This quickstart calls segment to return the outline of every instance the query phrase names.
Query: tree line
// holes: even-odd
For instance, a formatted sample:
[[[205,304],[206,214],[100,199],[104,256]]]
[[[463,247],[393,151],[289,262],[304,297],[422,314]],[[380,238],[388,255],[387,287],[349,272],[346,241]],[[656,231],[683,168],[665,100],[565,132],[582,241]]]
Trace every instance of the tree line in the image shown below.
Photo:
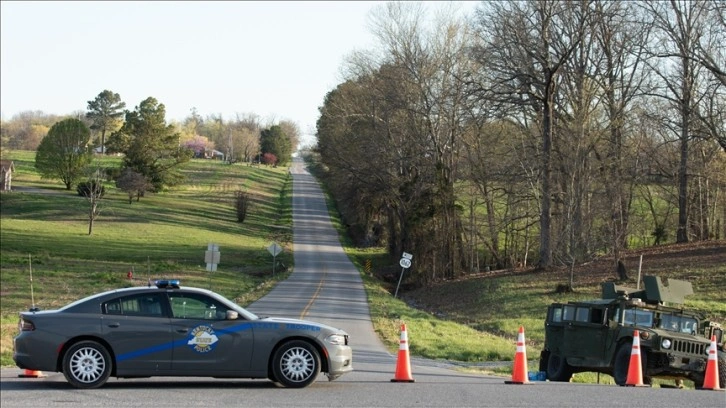
[[[229,162],[264,163],[272,165],[286,165],[299,142],[300,132],[296,123],[289,121],[281,121],[263,128],[258,117],[253,114],[237,114],[234,119],[224,120],[221,115],[211,115],[203,119],[195,109],[180,123],[167,123],[165,106],[152,97],[147,98],[132,110],[128,110],[120,95],[109,90],[105,90],[88,102],[88,109],[63,116],[45,114],[39,111],[21,112],[8,121],[1,122],[2,150],[37,150],[36,167],[45,178],[58,179],[70,190],[84,175],[95,154],[120,154],[124,156],[122,168],[112,171],[111,178],[124,181],[134,180],[130,184],[141,190],[159,191],[182,181],[177,167],[193,157],[220,157]]]
[[[271,165],[286,164],[291,158],[292,151],[298,147],[299,131],[295,122],[283,121],[262,129],[256,115],[237,116],[236,120],[224,121],[221,116],[211,116],[206,120],[200,117],[195,110],[181,123],[167,124],[165,106],[152,97],[147,98],[132,110],[128,110],[120,95],[105,89],[95,99],[88,101],[88,110],[63,117],[35,112],[25,112],[14,116],[9,122],[2,121],[2,153],[15,149],[36,150],[35,167],[42,178],[60,180],[68,191],[76,186],[78,193],[89,201],[89,235],[92,234],[94,221],[98,214],[98,205],[105,192],[104,182],[113,181],[116,187],[128,194],[130,205],[135,197],[137,201],[148,191],[157,192],[182,182],[181,167],[193,157],[217,157],[215,146],[220,146],[223,159],[231,164],[236,162],[263,163]],[[120,168],[102,168],[94,164],[94,156],[117,153],[123,156]]]
[[[482,2],[473,15],[462,15],[452,8],[438,8],[432,18],[424,3],[397,2],[380,5],[371,16],[372,30],[378,41],[376,49],[354,52],[345,63],[346,79],[326,95],[317,124],[317,154],[327,182],[353,238],[362,245],[386,245],[393,262],[405,251],[415,255],[410,279],[424,284],[490,268],[535,265],[540,268],[574,264],[605,254],[613,256],[613,274],[622,266],[622,251],[635,246],[714,239],[726,236],[726,3],[718,1],[559,1],[529,0]]]

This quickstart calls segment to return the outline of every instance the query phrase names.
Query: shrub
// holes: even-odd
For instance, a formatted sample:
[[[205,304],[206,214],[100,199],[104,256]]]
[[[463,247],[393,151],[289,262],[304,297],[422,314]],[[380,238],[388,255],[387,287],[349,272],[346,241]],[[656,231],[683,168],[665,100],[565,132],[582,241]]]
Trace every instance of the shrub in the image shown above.
[[[93,191],[99,193],[99,197],[103,197],[105,193],[105,187],[101,184],[94,181],[92,182],[80,182],[77,186],[77,192],[79,196],[84,197],[89,197]]]
[[[246,218],[247,212],[249,207],[250,199],[249,194],[243,191],[235,191],[235,205],[237,217],[238,222],[242,223]]]

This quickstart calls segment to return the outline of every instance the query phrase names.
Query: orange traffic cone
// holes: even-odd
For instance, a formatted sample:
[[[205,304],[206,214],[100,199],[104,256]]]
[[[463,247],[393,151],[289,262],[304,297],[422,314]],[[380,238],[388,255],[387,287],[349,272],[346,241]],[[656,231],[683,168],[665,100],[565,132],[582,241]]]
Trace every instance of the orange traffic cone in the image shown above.
[[[709,350],[708,354],[708,358],[703,386],[698,389],[707,390],[722,390],[719,386],[719,376],[718,367],[717,352],[716,337],[712,336]]]
[[[628,368],[628,372],[625,384],[625,386],[629,386],[642,387],[646,386],[643,381],[642,365],[641,361],[640,342],[639,331],[634,329],[633,337],[633,341],[630,360]]]
[[[524,331],[523,326],[520,326],[518,334],[515,356],[512,373],[512,377],[510,381],[505,381],[506,384],[530,384],[528,379],[527,362]]]
[[[25,369],[23,374],[18,375],[19,378],[42,378],[46,376],[41,372],[43,371]]]
[[[400,344],[395,375],[391,382],[409,382],[411,383],[415,382],[411,373],[409,351],[407,333],[405,324],[401,324]]]

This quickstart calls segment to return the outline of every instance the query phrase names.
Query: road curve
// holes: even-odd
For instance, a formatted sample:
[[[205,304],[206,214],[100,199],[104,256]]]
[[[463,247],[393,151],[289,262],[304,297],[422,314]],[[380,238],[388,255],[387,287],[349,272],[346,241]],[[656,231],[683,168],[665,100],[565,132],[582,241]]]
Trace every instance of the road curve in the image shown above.
[[[354,356],[354,368],[357,372],[365,363],[387,363],[395,366],[395,357],[390,354],[376,335],[371,321],[366,294],[360,274],[344,252],[335,229],[330,220],[324,196],[319,184],[305,168],[302,159],[295,158],[290,170],[293,180],[293,237],[294,269],[289,278],[279,284],[264,297],[248,306],[249,310],[262,316],[280,316],[304,318],[344,329],[350,334]]]

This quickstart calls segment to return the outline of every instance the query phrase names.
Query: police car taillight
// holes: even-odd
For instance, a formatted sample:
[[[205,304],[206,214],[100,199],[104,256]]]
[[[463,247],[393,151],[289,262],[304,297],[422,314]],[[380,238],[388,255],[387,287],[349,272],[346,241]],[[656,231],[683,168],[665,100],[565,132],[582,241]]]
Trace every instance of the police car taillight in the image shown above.
[[[33,323],[22,318],[20,318],[19,323],[19,331],[34,331],[35,327]]]
[[[179,289],[180,287],[180,281],[178,280],[158,280],[154,282],[156,287],[161,289],[166,288],[172,288]]]

